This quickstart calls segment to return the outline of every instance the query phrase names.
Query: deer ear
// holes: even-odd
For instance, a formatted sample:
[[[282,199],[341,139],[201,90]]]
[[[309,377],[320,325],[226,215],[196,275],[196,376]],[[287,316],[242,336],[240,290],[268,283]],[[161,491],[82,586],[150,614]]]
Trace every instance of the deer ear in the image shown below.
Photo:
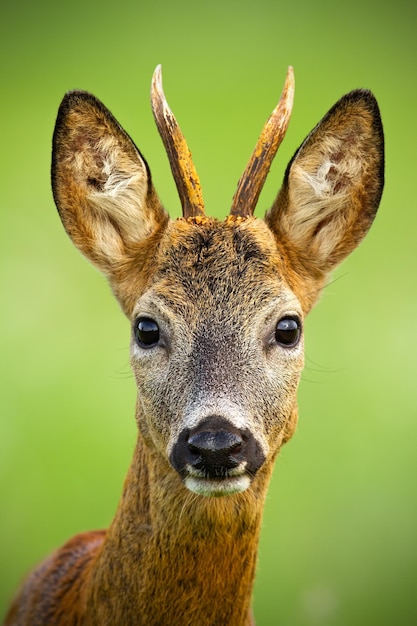
[[[64,226],[76,246],[104,273],[110,274],[115,265],[138,244],[166,222],[168,218],[153,188],[149,169],[144,159],[130,138],[103,104],[89,93],[76,91],[67,94],[62,101],[58,114],[53,139],[52,170],[52,186],[55,201]]]
[[[325,274],[334,268],[359,244],[371,225],[377,210],[383,189],[384,148],[382,124],[376,100],[369,91],[356,90],[340,99],[305,140],[292,159],[287,169],[283,185],[272,208],[264,218],[279,240],[287,243],[293,248],[298,259],[310,274]]]

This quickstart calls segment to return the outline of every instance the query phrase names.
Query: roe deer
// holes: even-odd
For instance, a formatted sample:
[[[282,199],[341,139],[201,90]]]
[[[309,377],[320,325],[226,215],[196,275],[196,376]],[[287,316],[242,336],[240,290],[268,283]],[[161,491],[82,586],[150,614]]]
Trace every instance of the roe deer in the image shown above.
[[[145,158],[108,110],[93,95],[78,91],[67,93],[59,110],[53,140],[52,184],[55,201],[65,229],[80,251],[107,276],[113,291],[132,327],[131,362],[138,390],[136,416],[139,438],[114,520],[108,530],[79,534],[49,557],[25,581],[6,619],[6,625],[101,626],[245,626],[253,623],[251,599],[262,513],[273,464],[281,445],[291,438],[297,423],[296,393],[303,365],[303,323],[333,269],[360,243],[374,219],[383,189],[383,132],[377,104],[371,92],[357,89],[341,98],[307,137],[288,166],[280,193],[262,221],[252,215],[274,155],[288,126],[294,89],[292,68],[288,72],[281,99],[264,128],[236,191],[229,216],[223,221],[205,216],[199,180],[183,135],[164,97],[159,66],[152,81],[151,98],[155,119],[167,152],[183,208],[183,218],[171,221],[157,196]]]

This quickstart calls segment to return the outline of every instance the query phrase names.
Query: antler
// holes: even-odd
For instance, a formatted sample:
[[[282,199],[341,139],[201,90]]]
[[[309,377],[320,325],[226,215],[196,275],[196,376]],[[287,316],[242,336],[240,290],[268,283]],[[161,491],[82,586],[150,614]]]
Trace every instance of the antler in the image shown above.
[[[272,162],[277,151],[285,135],[290,119],[294,94],[294,76],[293,69],[290,65],[287,72],[286,79],[280,100],[264,127],[249,161],[238,183],[238,187],[234,195],[230,215],[245,217],[253,215],[259,196],[264,184]]]
[[[204,215],[204,205],[200,182],[185,139],[175,118],[167,103],[163,90],[162,83],[161,66],[158,64],[153,75],[151,90],[151,100],[154,117],[168,156],[172,172],[178,191],[183,210],[183,217],[194,217],[198,215]]]

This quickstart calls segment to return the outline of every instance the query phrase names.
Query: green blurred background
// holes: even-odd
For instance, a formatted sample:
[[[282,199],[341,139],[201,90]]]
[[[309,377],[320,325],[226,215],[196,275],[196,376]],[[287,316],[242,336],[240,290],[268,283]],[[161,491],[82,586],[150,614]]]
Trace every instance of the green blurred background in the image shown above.
[[[292,122],[259,202],[258,216],[272,203],[288,159],[311,128],[342,94],[356,87],[372,88],[379,102],[387,136],[386,187],[377,220],[365,242],[339,270],[307,323],[307,364],[299,392],[300,420],[297,434],[278,459],[266,507],[254,599],[255,612],[259,626],[411,625],[417,623],[416,477],[417,473],[416,329],[417,219],[415,188],[416,90],[416,6],[410,1],[385,2],[277,1],[145,2],[27,2],[2,3],[0,23],[2,106],[0,244],[1,263],[0,526],[0,614],[26,570],[76,532],[108,525],[116,507],[135,441],[135,387],[128,363],[129,328],[102,277],[75,251],[61,226],[52,201],[49,179],[51,137],[59,100],[69,88],[87,89],[102,99],[136,141],[150,164],[157,189],[173,215],[178,214],[179,204],[164,150],[154,125],[149,104],[150,79],[157,62],[163,64],[165,92],[187,138],[201,178],[208,212],[226,216],[235,187],[263,124],[278,99],[288,64],[295,67],[296,95]]]

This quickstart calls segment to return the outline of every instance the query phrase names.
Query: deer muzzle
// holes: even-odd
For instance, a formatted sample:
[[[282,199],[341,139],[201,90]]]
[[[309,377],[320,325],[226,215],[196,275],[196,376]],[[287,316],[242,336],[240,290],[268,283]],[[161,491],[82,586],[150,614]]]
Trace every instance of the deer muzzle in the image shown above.
[[[193,429],[184,429],[180,434],[172,450],[170,457],[170,462],[183,479],[186,487],[199,495],[212,496],[221,496],[244,491],[249,487],[252,479],[265,460],[265,456],[252,433],[247,429],[238,429],[224,418],[217,416],[210,416]]]

